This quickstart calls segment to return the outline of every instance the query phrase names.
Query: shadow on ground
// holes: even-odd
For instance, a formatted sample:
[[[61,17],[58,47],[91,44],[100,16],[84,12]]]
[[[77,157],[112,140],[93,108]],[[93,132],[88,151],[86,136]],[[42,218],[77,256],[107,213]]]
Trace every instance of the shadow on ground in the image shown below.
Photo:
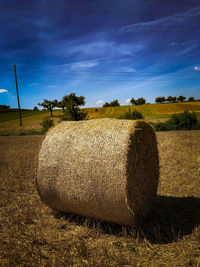
[[[174,197],[158,196],[156,201],[154,207],[149,215],[145,218],[143,220],[137,228],[121,226],[116,224],[101,221],[94,219],[72,214],[68,214],[59,212],[55,212],[54,214],[56,218],[65,218],[66,220],[76,224],[84,226],[86,225],[90,228],[94,229],[94,228],[102,233],[107,234],[118,235],[122,236],[126,235],[130,237],[137,237],[143,239],[145,238],[152,243],[157,244],[171,243],[181,238],[186,235],[191,234],[196,226],[200,225],[200,198],[190,197]]]

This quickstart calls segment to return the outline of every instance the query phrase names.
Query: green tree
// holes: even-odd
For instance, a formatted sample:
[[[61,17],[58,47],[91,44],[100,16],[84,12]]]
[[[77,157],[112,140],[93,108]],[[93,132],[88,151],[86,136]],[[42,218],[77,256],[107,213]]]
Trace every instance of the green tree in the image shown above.
[[[6,105],[0,105],[0,108],[1,110],[10,109],[10,106]]]
[[[164,103],[166,101],[165,97],[161,97],[161,103]]]
[[[51,115],[52,118],[53,116],[53,108],[57,106],[58,102],[56,99],[52,101],[45,99],[44,100],[42,103],[38,103],[38,105],[43,107],[45,109],[50,111]]]
[[[120,106],[120,105],[118,101],[119,100],[113,100],[113,101],[109,103],[108,102],[104,102],[106,103],[102,106],[105,107],[111,107]]]
[[[182,95],[180,95],[177,99],[178,101],[182,102],[187,98]]]
[[[168,96],[168,99],[167,97],[166,101],[171,102],[173,101],[173,97],[172,96]]]
[[[161,97],[157,97],[156,99],[155,97],[155,102],[157,103],[161,103],[162,101],[161,102]]]
[[[110,107],[110,103],[106,102],[105,103],[103,106],[104,107]]]
[[[62,108],[63,112],[65,107],[64,103],[61,102],[63,101],[59,101],[57,105],[58,108]]]
[[[136,101],[136,105],[142,105],[146,103],[146,98],[145,100],[142,96],[140,99],[139,97]]]
[[[172,97],[172,100],[174,104],[177,100],[177,97],[173,96],[175,97]]]
[[[134,105],[136,104],[136,100],[133,98],[131,98],[130,102],[133,106]]]
[[[36,106],[32,109],[35,111],[39,111],[38,107]]]
[[[110,105],[111,107],[120,106],[120,105],[117,99],[113,101],[110,103]]]
[[[63,115],[62,120],[75,121],[83,120],[87,118],[87,112],[82,111],[79,107],[85,104],[85,97],[83,96],[79,96],[79,97],[74,93],[69,94],[71,95],[65,95],[62,99],[62,103],[66,108]]]
[[[189,101],[191,102],[195,100],[195,98],[193,97],[189,97],[188,100]]]

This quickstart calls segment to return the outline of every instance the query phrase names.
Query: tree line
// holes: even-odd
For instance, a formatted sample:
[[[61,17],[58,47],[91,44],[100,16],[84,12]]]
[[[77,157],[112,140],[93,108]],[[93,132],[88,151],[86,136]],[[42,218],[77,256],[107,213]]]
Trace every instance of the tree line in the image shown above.
[[[130,99],[130,103],[133,105],[142,105],[146,103],[146,98],[145,100],[142,96],[141,98],[135,99],[134,98]],[[120,106],[119,102],[117,101],[119,100],[115,100],[109,103],[107,102],[104,102],[106,103],[102,106],[105,107],[111,107]]]
[[[169,96],[166,98],[162,96],[163,97],[156,97],[155,100],[156,103],[161,103],[168,102],[172,103],[181,102],[185,101],[186,97],[182,95],[178,96],[180,97],[170,96]],[[195,101],[195,98],[193,97],[189,97],[187,101]]]

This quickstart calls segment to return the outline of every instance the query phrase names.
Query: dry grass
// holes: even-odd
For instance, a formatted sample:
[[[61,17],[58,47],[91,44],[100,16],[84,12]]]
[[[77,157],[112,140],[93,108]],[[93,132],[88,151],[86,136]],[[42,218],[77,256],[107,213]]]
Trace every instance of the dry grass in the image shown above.
[[[159,188],[159,197],[153,211],[144,221],[140,229],[128,228],[69,214],[55,213],[41,202],[37,193],[35,183],[35,163],[42,137],[38,136],[31,137],[0,137],[0,151],[1,155],[0,168],[0,187],[1,210],[0,225],[1,245],[0,261],[2,266],[200,266],[200,189],[199,185],[200,169],[200,131],[180,132],[157,133],[159,146],[161,174]]]

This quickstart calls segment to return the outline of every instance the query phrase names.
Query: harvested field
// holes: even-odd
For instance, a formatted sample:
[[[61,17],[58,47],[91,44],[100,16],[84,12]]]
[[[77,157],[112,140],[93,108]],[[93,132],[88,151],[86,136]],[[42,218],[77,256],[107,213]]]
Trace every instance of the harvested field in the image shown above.
[[[136,229],[98,221],[83,217],[70,214],[56,213],[42,203],[37,192],[35,182],[35,164],[42,137],[38,136],[10,137],[0,137],[0,152],[1,156],[0,167],[0,191],[1,209],[0,226],[1,244],[0,263],[4,266],[116,266],[200,266],[200,136],[200,131],[179,131],[177,132],[163,132],[157,133],[160,159],[160,181],[158,191],[159,195],[154,210],[144,221],[140,229]]]

